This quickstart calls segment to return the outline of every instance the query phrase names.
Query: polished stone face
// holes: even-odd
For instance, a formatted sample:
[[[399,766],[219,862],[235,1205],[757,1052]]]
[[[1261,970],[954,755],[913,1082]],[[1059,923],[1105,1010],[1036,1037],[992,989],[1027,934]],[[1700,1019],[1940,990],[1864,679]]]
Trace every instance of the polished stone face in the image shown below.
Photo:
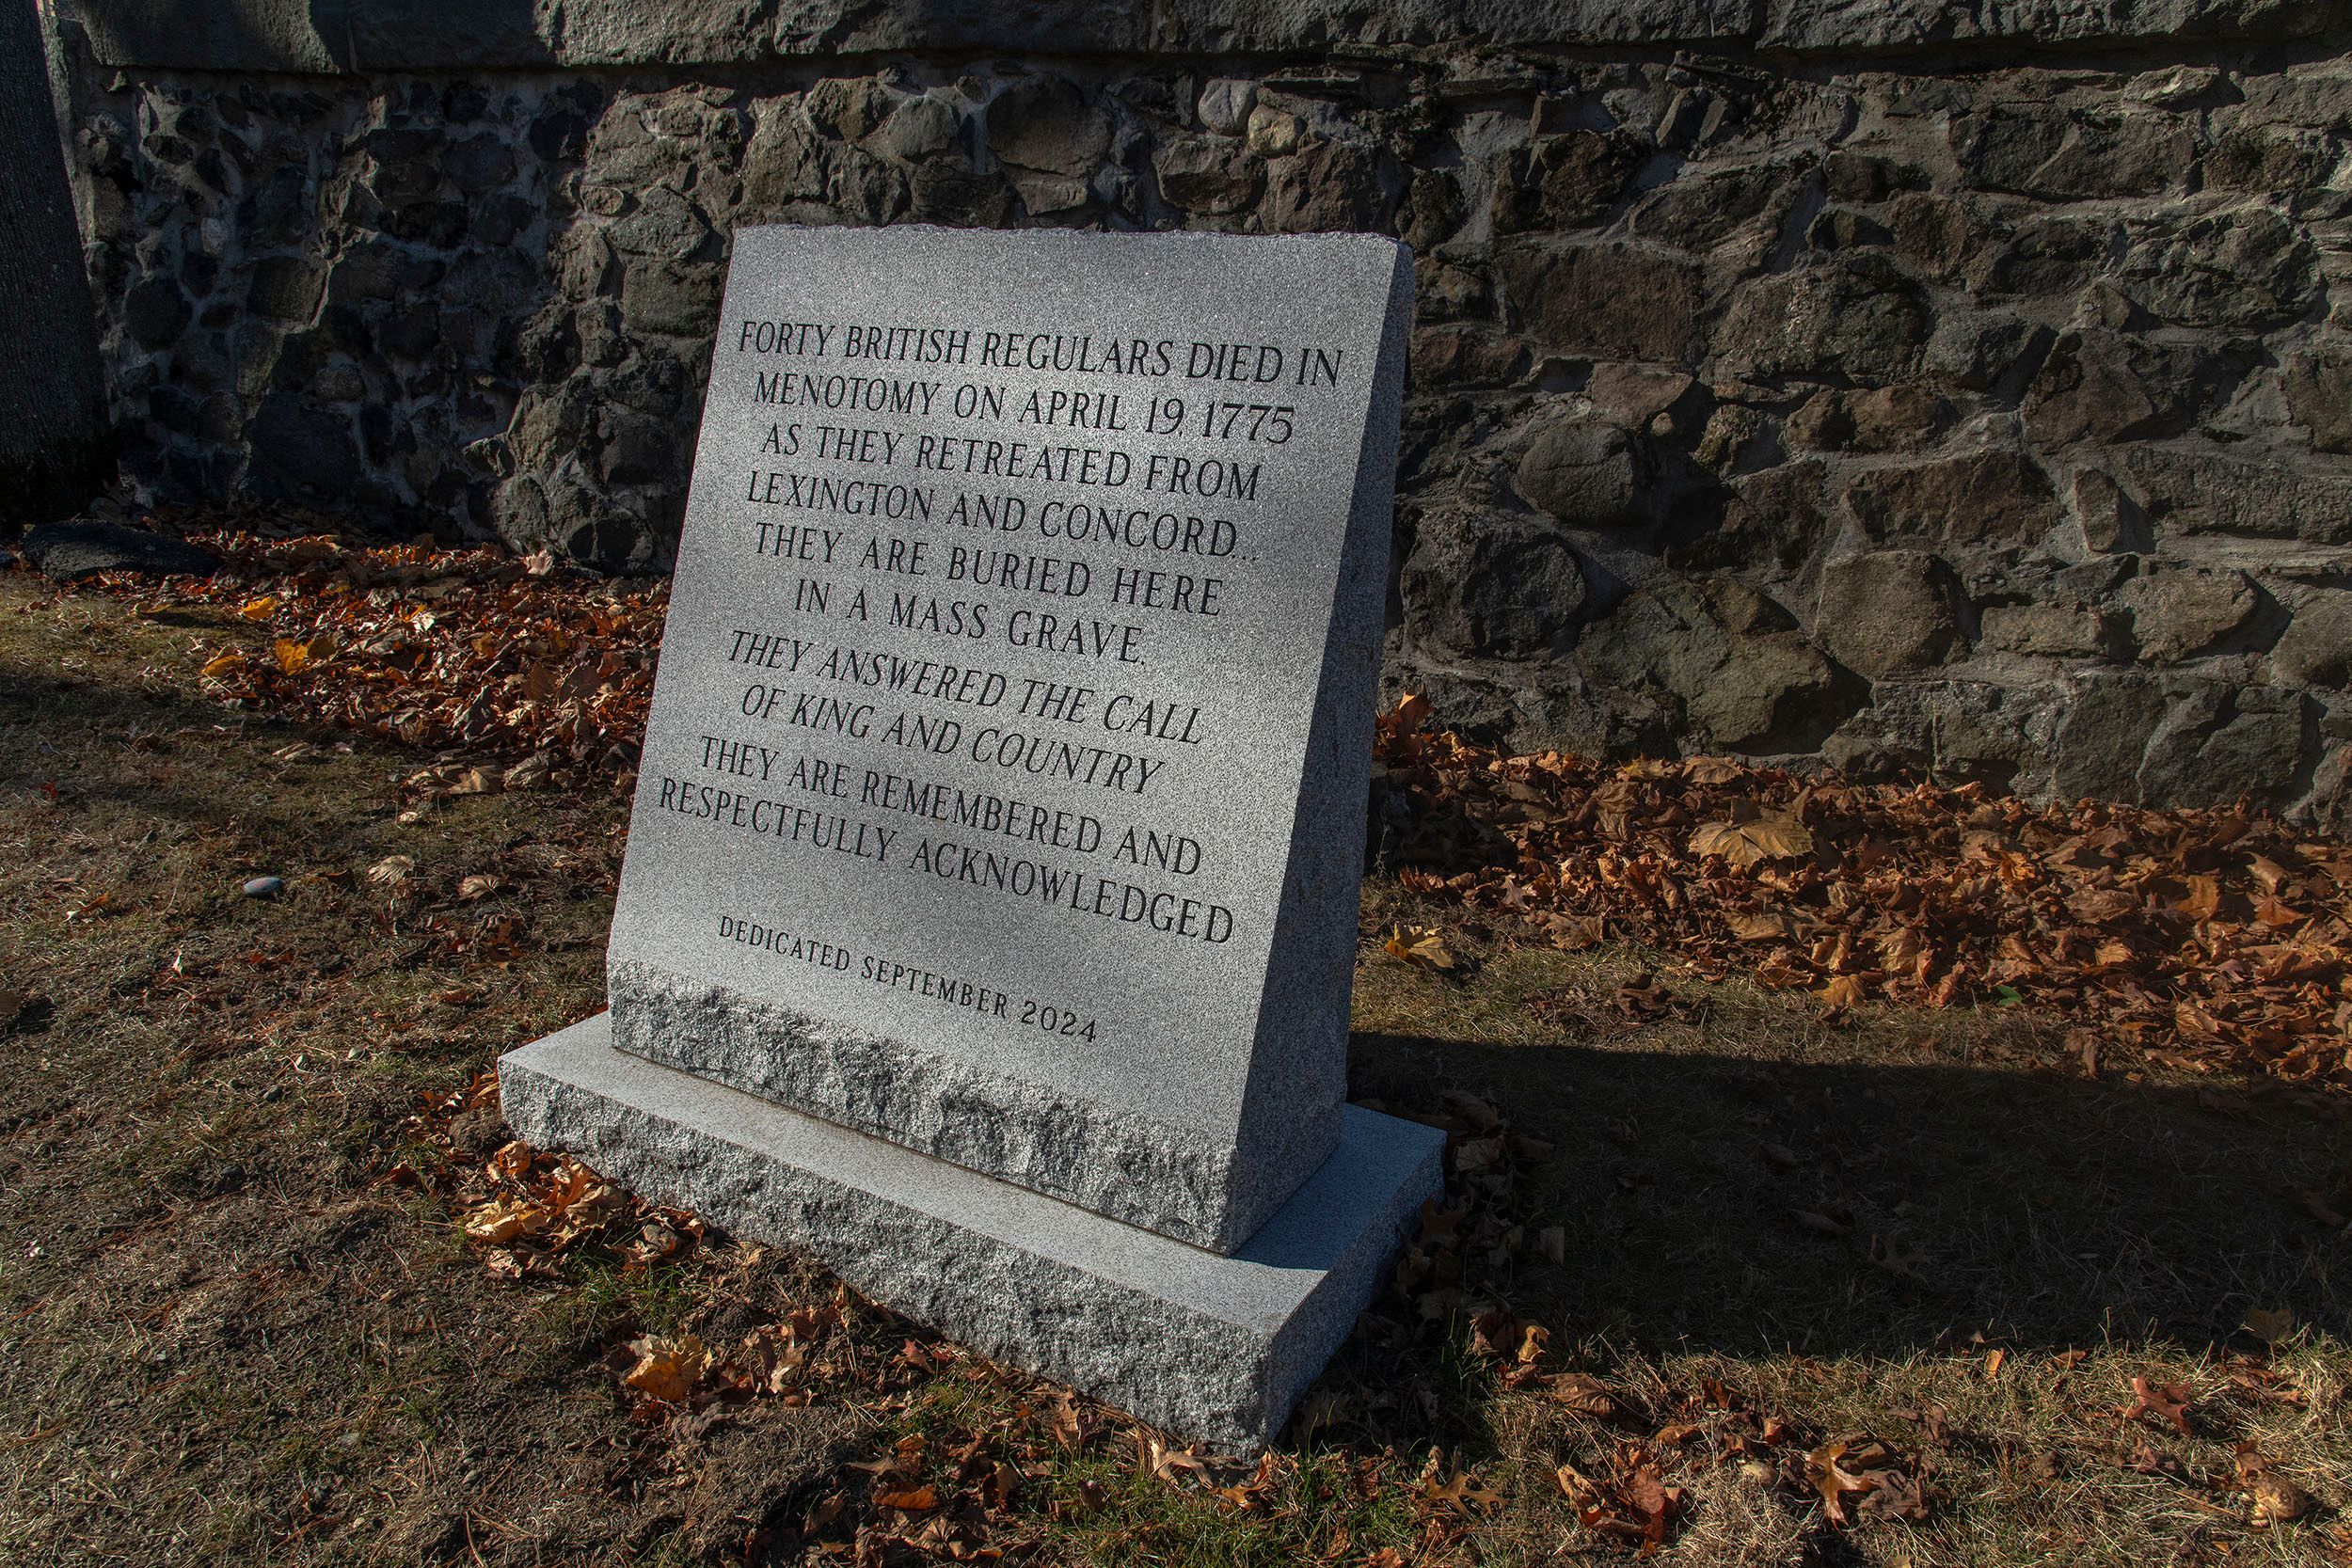
[[[1363,791],[1410,268],[1402,248],[1384,239],[771,228],[737,233],[610,955],[613,1039],[620,1047],[1220,1252],[1236,1248],[1329,1153],[1339,1128]]]

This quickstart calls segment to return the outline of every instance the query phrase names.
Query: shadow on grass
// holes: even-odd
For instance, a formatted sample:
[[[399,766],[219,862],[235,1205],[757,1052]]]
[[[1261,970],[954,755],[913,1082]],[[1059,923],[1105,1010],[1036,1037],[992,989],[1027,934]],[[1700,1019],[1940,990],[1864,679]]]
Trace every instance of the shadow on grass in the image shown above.
[[[2064,1348],[2118,1340],[2201,1346],[2238,1336],[2248,1308],[2280,1309],[2338,1335],[2352,1333],[2352,1234],[2324,1227],[2303,1195],[2343,1212],[2352,1173],[2352,1131],[2218,1084],[2216,1092],[1951,1065],[1797,1061],[1725,1048],[1644,1050],[1641,1031],[1602,1043],[1502,1042],[1365,1031],[1354,1037],[1352,1097],[1432,1108],[1438,1087],[1459,1087],[1494,1101],[1517,1131],[1555,1146],[1518,1195],[1526,1222],[1565,1231],[1565,1263],[1521,1262],[1515,1276],[1493,1282],[1518,1307],[1658,1350],[1901,1355],[1983,1335],[1998,1344]],[[328,734],[100,676],[85,679],[8,658],[0,669],[0,789],[56,785],[76,803],[104,802],[198,824],[266,800],[224,800],[215,788],[176,786],[168,768],[78,767],[90,747],[158,736],[167,763],[174,732],[257,725],[291,736]]]
[[[2296,1109],[2265,1110],[2243,1095],[1946,1065],[1832,1065],[1615,1047],[1488,1043],[1360,1032],[1353,1038],[1352,1094],[1405,1107],[1431,1105],[1439,1088],[1461,1088],[1494,1102],[1516,1132],[1549,1141],[1554,1150],[1523,1178],[1518,1202],[1527,1225],[1565,1228],[1565,1261],[1525,1263],[1500,1286],[1514,1307],[1579,1334],[1630,1339],[1650,1353],[1902,1356],[1972,1340],[2026,1348],[2091,1348],[2109,1341],[2199,1347],[2238,1338],[2249,1308],[2290,1309],[2298,1321],[2341,1336],[2352,1331],[2352,1233],[2326,1227],[2305,1194],[2328,1207],[2352,1174],[2352,1133]]]
[[[306,738],[322,745],[364,739],[390,755],[402,754],[394,742],[232,708],[129,683],[116,672],[82,678],[29,669],[18,660],[0,661],[0,791],[56,788],[76,803],[123,805],[181,822],[213,822],[246,804],[208,790],[178,786],[168,768],[141,765],[168,761],[175,736],[184,731],[254,733],[282,736],[272,745]],[[89,751],[100,746],[119,751],[118,760],[94,764]]]

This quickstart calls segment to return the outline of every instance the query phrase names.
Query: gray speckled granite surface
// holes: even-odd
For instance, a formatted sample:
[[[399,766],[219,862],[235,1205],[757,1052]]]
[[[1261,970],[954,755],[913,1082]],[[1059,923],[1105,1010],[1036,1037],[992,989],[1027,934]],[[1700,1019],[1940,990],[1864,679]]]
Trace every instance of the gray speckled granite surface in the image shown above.
[[[1239,1247],[1325,1160],[1340,1132],[1365,787],[1411,276],[1409,253],[1381,236],[965,231],[911,226],[881,230],[761,228],[737,231],[608,959],[614,1038],[623,1049],[1216,1251]],[[1131,519],[1118,537],[1079,533],[1082,508]],[[1040,646],[1045,615],[1087,633]]]
[[[1335,1152],[1239,1252],[1219,1256],[616,1051],[601,1014],[503,1057],[500,1069],[504,1114],[521,1137],[569,1151],[651,1200],[691,1209],[747,1236],[812,1249],[859,1291],[984,1353],[1065,1381],[1184,1436],[1246,1451],[1270,1442],[1369,1302],[1404,1226],[1442,1186],[1442,1133],[1352,1106],[1343,1110]]]

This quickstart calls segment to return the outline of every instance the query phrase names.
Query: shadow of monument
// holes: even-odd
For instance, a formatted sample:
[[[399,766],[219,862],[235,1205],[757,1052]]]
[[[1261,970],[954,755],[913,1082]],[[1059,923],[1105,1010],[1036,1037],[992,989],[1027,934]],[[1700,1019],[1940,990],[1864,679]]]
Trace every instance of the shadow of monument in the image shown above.
[[[1495,1103],[1515,1132],[1554,1146],[1519,1177],[1513,1217],[1565,1230],[1564,1262],[1530,1261],[1473,1287],[1561,1332],[1628,1338],[1647,1352],[1903,1356],[1983,1337],[1989,1343],[2056,1350],[2123,1339],[2192,1349],[2231,1341],[2252,1348],[2241,1326],[2248,1308],[2290,1309],[2298,1321],[2341,1334],[2352,1329],[2352,1233],[2320,1219],[2352,1179],[2352,1130],[2222,1084],[2209,1091],[1952,1065],[1835,1065],[1641,1049],[1561,1045],[1517,1047],[1361,1034],[1352,1041],[1352,1092],[1403,1108],[1434,1107],[1439,1088],[1461,1088]]]

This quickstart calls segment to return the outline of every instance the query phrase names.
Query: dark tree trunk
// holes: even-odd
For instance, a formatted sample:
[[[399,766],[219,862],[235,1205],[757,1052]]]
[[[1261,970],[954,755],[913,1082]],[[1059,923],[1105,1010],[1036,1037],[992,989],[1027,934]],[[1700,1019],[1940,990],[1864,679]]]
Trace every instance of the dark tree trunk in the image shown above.
[[[0,0],[0,525],[33,522],[68,515],[83,507],[113,469],[93,303],[84,265],[33,0]]]

